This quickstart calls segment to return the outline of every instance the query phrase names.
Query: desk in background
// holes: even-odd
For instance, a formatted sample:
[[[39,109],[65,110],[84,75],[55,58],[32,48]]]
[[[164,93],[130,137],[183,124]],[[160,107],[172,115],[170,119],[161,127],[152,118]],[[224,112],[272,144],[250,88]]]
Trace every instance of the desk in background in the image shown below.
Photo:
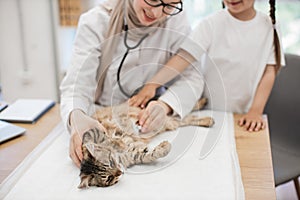
[[[1,144],[0,147],[0,183],[2,183],[5,178],[19,165],[30,152],[32,152],[35,147],[47,136],[56,125],[60,122],[59,105],[56,105],[52,108],[44,115],[34,124],[14,123],[14,124],[22,127],[26,129],[26,133],[23,135],[14,139]]]
[[[273,173],[270,144],[268,127],[263,131],[256,133],[251,133],[243,131],[243,129],[236,125],[237,123],[238,115],[235,115],[235,134],[237,151],[239,158],[243,183],[245,191],[245,196],[247,200],[251,200],[253,199],[258,200],[263,199],[276,200]],[[40,119],[38,120],[36,124],[15,124],[27,129],[26,134],[20,137],[2,144],[0,147],[0,183],[14,170],[35,147],[43,140],[60,121],[59,106],[56,105]]]

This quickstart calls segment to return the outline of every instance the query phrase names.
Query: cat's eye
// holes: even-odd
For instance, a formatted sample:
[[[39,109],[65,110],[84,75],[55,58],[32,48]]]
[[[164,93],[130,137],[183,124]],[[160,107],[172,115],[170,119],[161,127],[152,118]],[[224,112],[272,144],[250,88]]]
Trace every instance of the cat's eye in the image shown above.
[[[103,166],[107,168],[108,167],[110,166],[106,164],[102,164]]]
[[[114,176],[110,175],[109,174],[108,179],[113,179],[113,177]]]
[[[113,180],[115,178],[111,175],[109,175],[106,181],[109,185]]]

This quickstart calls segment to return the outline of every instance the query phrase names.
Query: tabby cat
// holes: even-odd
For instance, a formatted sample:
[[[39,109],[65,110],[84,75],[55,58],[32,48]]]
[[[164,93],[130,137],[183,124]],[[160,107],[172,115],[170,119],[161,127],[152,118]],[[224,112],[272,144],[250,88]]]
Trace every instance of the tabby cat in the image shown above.
[[[96,128],[90,130],[84,133],[82,143],[83,155],[83,159],[81,163],[81,171],[80,175],[81,181],[79,188],[86,188],[89,186],[105,187],[113,185],[117,183],[123,173],[124,169],[133,165],[145,163],[150,163],[160,158],[165,156],[170,152],[171,146],[170,142],[164,141],[162,142],[152,150],[148,150],[147,143],[149,142],[150,138],[162,132],[176,129],[181,126],[186,126],[190,125],[208,127],[212,126],[215,123],[211,117],[201,118],[190,114],[182,120],[173,116],[168,116],[166,121],[161,129],[156,131],[153,135],[143,138],[139,132],[137,124],[138,118],[138,113],[142,110],[137,107],[130,107],[125,104],[122,104],[118,106],[101,108],[95,113],[94,117],[107,129],[106,133]],[[194,110],[198,110],[204,106],[206,102],[206,99],[200,99],[194,108]]]

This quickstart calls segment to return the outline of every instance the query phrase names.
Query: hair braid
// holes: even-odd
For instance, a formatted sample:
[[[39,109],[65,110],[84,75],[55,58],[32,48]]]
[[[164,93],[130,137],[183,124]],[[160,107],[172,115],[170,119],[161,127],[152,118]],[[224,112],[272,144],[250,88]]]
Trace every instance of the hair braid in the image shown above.
[[[275,53],[276,67],[276,72],[278,72],[280,70],[281,66],[281,51],[279,39],[277,30],[276,29],[276,21],[275,10],[276,12],[275,4],[275,0],[269,0],[270,8],[270,17],[272,21],[274,33],[274,44],[275,50],[274,48]]]

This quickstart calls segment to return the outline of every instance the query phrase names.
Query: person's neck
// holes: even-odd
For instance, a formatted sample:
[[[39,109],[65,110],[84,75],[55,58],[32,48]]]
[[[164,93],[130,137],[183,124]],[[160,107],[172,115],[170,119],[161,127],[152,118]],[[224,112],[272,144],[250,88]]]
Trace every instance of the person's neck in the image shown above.
[[[228,10],[231,15],[237,19],[243,21],[248,21],[254,18],[256,14],[256,10],[252,8],[250,9],[249,9],[240,13],[233,13],[229,10]]]

